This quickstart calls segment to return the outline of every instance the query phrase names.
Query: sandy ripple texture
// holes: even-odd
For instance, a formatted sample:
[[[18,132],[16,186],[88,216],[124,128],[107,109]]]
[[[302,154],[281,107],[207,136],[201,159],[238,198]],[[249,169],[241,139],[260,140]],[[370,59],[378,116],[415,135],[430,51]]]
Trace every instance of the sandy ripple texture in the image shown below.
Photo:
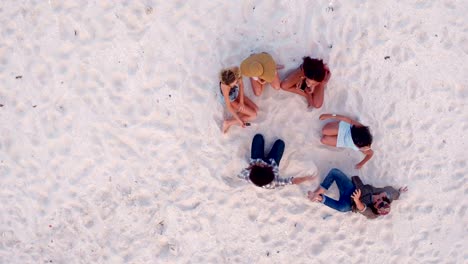
[[[199,0],[91,1],[1,1],[0,9],[0,263],[428,263],[464,263],[468,262],[467,243],[468,108],[468,26],[466,1],[445,0],[361,1],[302,1],[298,0],[242,1]],[[340,213],[306,199],[307,191],[316,188],[320,181],[270,191],[257,188],[237,179],[236,174],[247,165],[251,139],[257,133],[263,133],[268,146],[279,137],[287,143],[280,169],[282,176],[317,174],[321,178],[332,168],[336,167],[375,186],[408,185],[410,191],[394,204],[390,215],[371,221],[352,213]],[[232,127],[226,135],[221,134],[221,124],[227,113],[219,102],[218,72],[221,68],[236,65],[250,53],[268,51],[285,69],[279,71],[281,79],[300,64],[301,58],[307,55],[324,58],[333,74],[325,93],[325,103],[321,109],[308,110],[304,100],[292,94],[267,88],[261,97],[255,97],[247,84],[245,93],[261,107],[257,118],[249,128]],[[359,171],[353,167],[362,157],[359,153],[325,147],[320,144],[321,114],[330,112],[349,115],[370,126],[374,136],[375,157]],[[331,187],[331,195],[338,195],[337,187]]]

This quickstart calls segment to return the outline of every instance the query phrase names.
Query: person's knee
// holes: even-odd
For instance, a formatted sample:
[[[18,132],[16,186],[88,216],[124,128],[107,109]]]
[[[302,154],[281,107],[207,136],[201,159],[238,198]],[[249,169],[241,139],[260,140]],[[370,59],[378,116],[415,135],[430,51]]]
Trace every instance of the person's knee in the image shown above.
[[[287,87],[285,82],[281,82],[280,84],[280,88],[284,90],[287,90],[288,87]]]
[[[323,126],[321,131],[322,133],[322,135],[324,135],[326,130],[326,126],[327,125]],[[323,137],[322,136],[322,138],[323,138]]]
[[[341,205],[343,206],[339,206],[337,209],[338,211],[343,212],[347,212],[351,210],[351,208],[347,205]]]
[[[253,140],[263,140],[263,135],[261,134],[257,134],[255,135]]]
[[[334,146],[333,145],[331,142],[330,138],[327,136],[322,136],[321,140],[320,140],[322,144],[330,146]]]
[[[341,172],[340,170],[336,168],[332,168],[330,171],[332,173],[336,173],[334,174],[338,173],[342,173]]]
[[[317,108],[321,108],[323,104],[323,101],[314,101],[313,104],[314,107]]]
[[[347,203],[347,202],[342,200],[341,198],[338,205],[335,209],[341,212],[346,212],[351,211],[352,207],[351,209],[351,204]]]
[[[326,145],[326,141],[325,136],[322,136],[321,140],[320,138],[321,143]]]
[[[283,140],[279,139],[275,142],[278,144],[278,147],[284,149],[285,147],[285,142]]]

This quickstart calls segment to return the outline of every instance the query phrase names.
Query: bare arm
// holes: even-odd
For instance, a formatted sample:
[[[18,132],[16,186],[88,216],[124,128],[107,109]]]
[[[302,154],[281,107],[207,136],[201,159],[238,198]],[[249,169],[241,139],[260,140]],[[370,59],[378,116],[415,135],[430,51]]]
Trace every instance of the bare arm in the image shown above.
[[[299,89],[298,88],[304,77],[302,73],[302,71],[300,67],[299,68],[295,70],[284,79],[282,81],[280,85],[281,88],[286,91],[298,94],[307,98],[307,96],[305,92]]]
[[[373,213],[371,209],[362,203],[360,199],[361,195],[361,190],[357,188],[353,193],[351,196],[351,197],[356,205],[356,209],[357,209],[359,213],[363,214],[365,216],[370,219],[374,219],[378,217]]]
[[[305,95],[308,103],[308,107],[312,107],[313,105],[313,97],[312,93],[306,92],[305,91]]]
[[[356,169],[360,169],[365,163],[371,159],[374,153],[372,149],[367,149],[369,150],[362,151],[360,151],[366,155],[362,161],[357,164],[356,165]]]
[[[329,66],[324,65],[325,69],[325,76],[323,80],[317,85],[316,89],[324,89],[328,82],[331,77],[331,73],[328,67]]]
[[[299,68],[290,73],[288,76],[281,81],[281,88],[286,89],[293,87],[295,88],[297,84],[302,78],[302,72],[300,66]]]
[[[360,200],[361,195],[361,191],[360,189],[356,189],[351,196],[351,197],[355,203],[357,208],[359,212],[363,212],[366,208],[366,207]]]
[[[228,86],[224,84],[221,84],[221,87],[222,91],[226,106],[228,109],[228,110],[238,122],[243,124],[243,121],[242,121],[237,113],[232,106],[231,102],[229,98],[229,90],[232,89]]]
[[[302,177],[296,177],[292,179],[292,183],[296,185],[300,184],[307,181],[311,181],[316,177],[312,176],[306,176]]]
[[[355,120],[343,115],[331,114],[323,114],[318,118],[321,120],[331,119],[335,119],[346,122],[352,125],[359,126],[363,126],[362,124]]]

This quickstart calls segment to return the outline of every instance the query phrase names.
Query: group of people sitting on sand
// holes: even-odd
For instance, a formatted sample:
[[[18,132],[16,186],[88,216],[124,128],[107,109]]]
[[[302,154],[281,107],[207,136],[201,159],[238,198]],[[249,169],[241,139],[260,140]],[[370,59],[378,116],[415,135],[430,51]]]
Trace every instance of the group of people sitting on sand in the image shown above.
[[[232,125],[237,125],[244,127],[257,117],[258,108],[244,93],[244,86],[242,76],[250,77],[250,81],[253,91],[256,96],[260,96],[267,84],[277,90],[282,89],[286,91],[301,95],[306,99],[310,108],[319,108],[323,105],[325,87],[331,76],[330,71],[327,66],[322,60],[314,59],[307,57],[303,58],[303,63],[281,82],[277,70],[282,69],[283,65],[277,65],[270,54],[266,53],[260,53],[252,55],[243,61],[239,67],[235,67],[223,69],[220,74],[220,89],[223,101],[233,118],[228,119],[223,122],[223,133],[226,133]]]
[[[236,125],[245,128],[257,117],[258,106],[244,94],[243,76],[249,77],[254,94],[260,96],[268,83],[275,90],[283,90],[303,96],[306,100],[309,108],[320,108],[323,104],[325,87],[331,77],[331,73],[327,65],[321,60],[308,57],[304,57],[301,65],[280,82],[278,71],[284,67],[276,63],[270,54],[264,52],[262,53],[254,54],[243,60],[240,66],[224,69],[220,72],[220,91],[223,103],[232,116],[223,122],[222,130],[225,134],[231,126]],[[378,188],[363,183],[357,175],[350,178],[338,169],[332,169],[323,180],[319,187],[314,191],[309,191],[307,195],[311,201],[322,203],[336,210],[343,212],[354,211],[362,214],[369,218],[375,218],[389,213],[392,201],[398,199],[400,194],[407,191],[407,186],[396,189],[390,186]],[[314,176],[295,177],[283,178],[279,176],[279,164],[285,148],[284,140],[279,139],[274,143],[269,153],[265,156],[264,149],[264,138],[260,133],[253,137],[249,166],[237,176],[259,187],[270,189],[291,184],[298,184],[315,179]],[[321,114],[320,120],[334,119],[335,121],[326,124],[322,129],[321,143],[332,147],[347,148],[362,152],[366,157],[354,167],[359,170],[375,154],[371,148],[373,138],[368,127],[346,116],[334,114]],[[332,199],[324,194],[334,182],[337,184],[340,196],[338,200]]]

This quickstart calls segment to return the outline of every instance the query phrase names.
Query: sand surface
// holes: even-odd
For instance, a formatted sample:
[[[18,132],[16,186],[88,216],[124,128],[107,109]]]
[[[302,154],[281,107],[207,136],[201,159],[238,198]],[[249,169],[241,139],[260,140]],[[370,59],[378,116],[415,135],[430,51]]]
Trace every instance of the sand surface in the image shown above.
[[[468,117],[468,2],[463,0],[363,1],[265,1],[161,1],[1,1],[0,13],[0,263],[466,263],[468,259],[467,179]],[[289,176],[317,173],[321,179],[333,166],[376,186],[409,186],[410,191],[395,202],[390,215],[372,221],[354,213],[340,213],[306,199],[306,192],[318,185],[319,181],[272,191],[254,187],[237,179],[236,174],[247,165],[251,139],[257,133],[263,133],[268,146],[279,137],[287,143],[279,173]],[[261,97],[255,97],[247,84],[246,92],[260,107],[258,118],[249,128],[234,127],[224,136],[220,131],[222,120],[227,115],[218,100],[218,73],[221,68],[237,65],[252,52],[268,51],[285,68],[279,72],[282,77],[299,65],[302,57],[307,55],[324,58],[333,74],[326,90],[324,107],[308,111],[304,99],[292,94],[267,88]],[[370,126],[374,135],[375,157],[358,172],[353,166],[363,158],[360,153],[321,146],[319,139],[323,121],[318,120],[320,114],[330,112],[349,115]],[[330,193],[338,195],[334,186]]]

